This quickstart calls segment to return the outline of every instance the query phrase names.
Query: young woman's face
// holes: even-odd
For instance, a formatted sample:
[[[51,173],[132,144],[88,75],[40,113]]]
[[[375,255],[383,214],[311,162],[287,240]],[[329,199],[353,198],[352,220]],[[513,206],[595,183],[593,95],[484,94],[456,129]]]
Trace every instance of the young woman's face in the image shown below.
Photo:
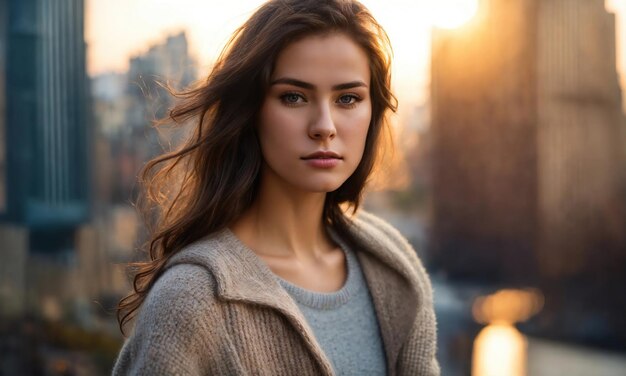
[[[356,169],[362,157],[371,117],[370,74],[368,59],[364,50],[344,34],[337,33],[323,36],[310,36],[287,46],[278,56],[270,85],[260,112],[258,131],[264,162],[263,179],[305,191],[316,192],[330,192],[340,187]]]

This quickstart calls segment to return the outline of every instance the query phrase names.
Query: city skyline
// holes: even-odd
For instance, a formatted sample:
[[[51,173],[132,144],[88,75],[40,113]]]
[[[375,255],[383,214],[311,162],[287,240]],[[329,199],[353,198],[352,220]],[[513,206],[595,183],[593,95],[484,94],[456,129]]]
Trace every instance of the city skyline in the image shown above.
[[[218,8],[214,3],[191,0],[175,2],[171,0],[148,1],[144,0],[98,2],[86,0],[86,40],[88,47],[87,65],[90,77],[107,72],[123,72],[127,70],[130,58],[143,53],[152,45],[172,34],[185,30],[188,35],[191,54],[197,59],[201,77],[207,73],[211,62],[218,54],[232,32],[246,20],[263,1],[255,0],[243,0],[236,3],[220,4]],[[387,31],[394,49],[393,74],[393,85],[402,103],[425,103],[428,99],[430,81],[429,72],[431,29],[432,25],[442,27],[462,21],[464,17],[471,17],[472,5],[480,0],[449,0],[433,5],[426,1],[394,0],[390,1],[364,0],[363,2]],[[617,65],[622,91],[626,86],[626,2],[617,0],[606,0],[605,5],[608,11],[616,14]],[[447,5],[456,11],[445,11]],[[626,109],[626,97],[622,105]]]

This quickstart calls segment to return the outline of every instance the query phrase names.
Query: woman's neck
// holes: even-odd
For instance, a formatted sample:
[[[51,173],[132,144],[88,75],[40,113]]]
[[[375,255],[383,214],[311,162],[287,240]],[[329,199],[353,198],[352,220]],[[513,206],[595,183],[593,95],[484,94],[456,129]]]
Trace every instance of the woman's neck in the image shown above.
[[[262,184],[256,200],[252,205],[230,228],[242,241],[256,253],[262,256],[292,258],[305,262],[318,260],[331,249],[333,245],[324,228],[323,214],[326,192],[305,192],[277,185]]]

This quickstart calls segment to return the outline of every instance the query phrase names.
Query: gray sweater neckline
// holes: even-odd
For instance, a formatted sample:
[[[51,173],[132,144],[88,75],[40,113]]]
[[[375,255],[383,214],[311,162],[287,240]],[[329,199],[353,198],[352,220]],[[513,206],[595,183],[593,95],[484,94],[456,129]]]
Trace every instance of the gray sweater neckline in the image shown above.
[[[344,284],[338,291],[327,293],[308,290],[294,284],[274,274],[275,277],[284,289],[299,303],[314,309],[327,310],[335,309],[347,303],[351,297],[355,295],[360,286],[356,277],[358,270],[358,261],[352,250],[344,244],[332,230],[328,233],[339,246],[346,256],[347,276]]]

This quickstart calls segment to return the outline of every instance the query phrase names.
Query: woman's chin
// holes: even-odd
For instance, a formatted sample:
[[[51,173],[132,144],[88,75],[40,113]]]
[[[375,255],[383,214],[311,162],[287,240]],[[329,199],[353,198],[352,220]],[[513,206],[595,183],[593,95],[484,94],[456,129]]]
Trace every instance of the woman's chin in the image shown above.
[[[335,181],[325,181],[321,182],[304,182],[300,184],[300,189],[310,192],[315,193],[328,193],[337,190],[343,183],[343,181],[339,182]]]

